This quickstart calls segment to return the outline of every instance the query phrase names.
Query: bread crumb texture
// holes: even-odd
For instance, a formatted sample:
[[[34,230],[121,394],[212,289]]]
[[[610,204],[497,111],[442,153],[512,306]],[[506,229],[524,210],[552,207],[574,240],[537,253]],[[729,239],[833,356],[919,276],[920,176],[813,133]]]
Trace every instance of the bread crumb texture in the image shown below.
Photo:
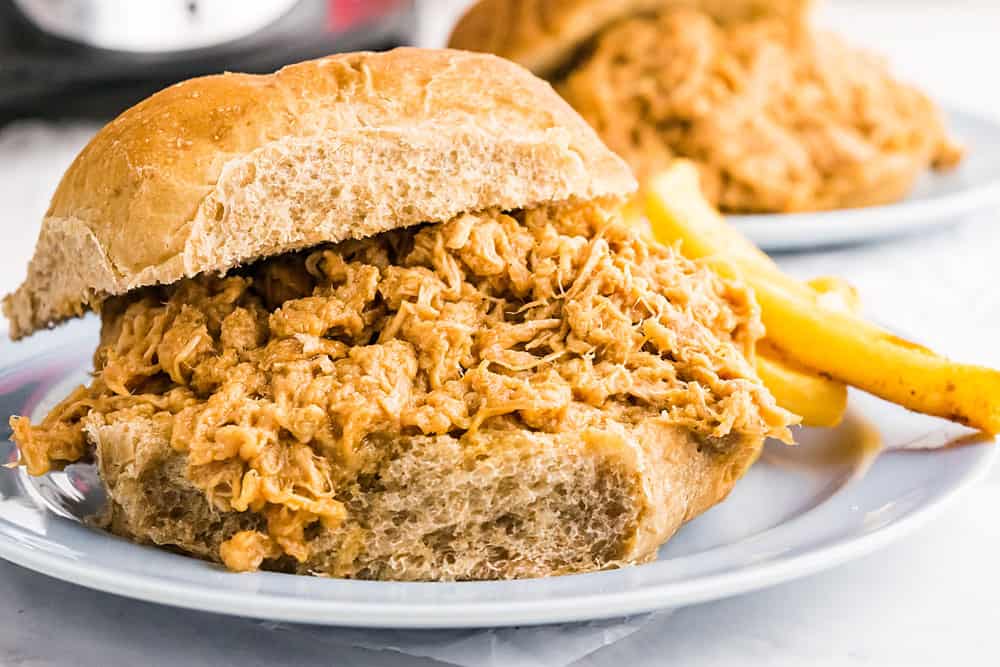
[[[806,22],[774,17],[724,24],[697,10],[672,8],[615,22],[596,37],[556,88],[600,134],[607,144],[631,164],[641,182],[681,156],[698,162],[706,195],[722,210],[741,213],[780,212],[842,208],[888,203],[904,197],[918,175],[929,167],[948,167],[960,161],[962,149],[949,138],[937,107],[922,92],[895,79],[882,59],[849,46],[832,34],[810,28]]]
[[[81,459],[95,459],[111,496],[104,523],[116,533],[220,561],[233,570],[269,569],[336,576],[390,579],[487,579],[582,571],[645,560],[680,523],[720,499],[754,458],[765,436],[786,437],[790,415],[777,407],[747,361],[762,330],[752,293],[681,257],[674,249],[653,244],[595,204],[576,204],[507,212],[493,210],[274,257],[221,275],[204,275],[106,300],[93,382],[77,389],[36,426],[21,416],[11,421],[23,463],[33,475]]]

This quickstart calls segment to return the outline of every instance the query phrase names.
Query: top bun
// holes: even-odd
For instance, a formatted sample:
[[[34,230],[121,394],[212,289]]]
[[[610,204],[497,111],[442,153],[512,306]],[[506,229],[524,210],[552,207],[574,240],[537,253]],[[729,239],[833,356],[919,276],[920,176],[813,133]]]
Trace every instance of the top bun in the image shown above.
[[[727,23],[769,16],[797,19],[805,15],[812,0],[491,0],[480,0],[459,20],[451,36],[449,46],[453,48],[493,53],[523,65],[538,75],[548,76],[567,65],[578,48],[615,21],[638,14],[652,12],[671,7],[687,7],[699,9],[723,23]]]
[[[417,223],[446,221],[464,212],[531,207],[551,202],[628,196],[636,187],[628,167],[605,147],[585,122],[545,83],[517,65],[495,57],[455,51],[406,48],[384,53],[352,53],[291,65],[271,75],[226,74],[189,80],[165,89],[123,113],[94,136],[66,172],[47,211],[26,281],[2,303],[14,339],[97,306],[105,297],[206,272],[221,272],[259,258],[322,243],[364,237]]]

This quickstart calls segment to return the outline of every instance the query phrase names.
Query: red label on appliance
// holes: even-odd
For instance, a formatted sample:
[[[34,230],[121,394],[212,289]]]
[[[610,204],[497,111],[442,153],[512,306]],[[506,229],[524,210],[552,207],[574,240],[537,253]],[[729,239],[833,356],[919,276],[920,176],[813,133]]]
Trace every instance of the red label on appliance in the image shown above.
[[[332,32],[340,32],[355,26],[368,22],[394,8],[399,4],[398,0],[328,0],[327,23],[328,30]]]

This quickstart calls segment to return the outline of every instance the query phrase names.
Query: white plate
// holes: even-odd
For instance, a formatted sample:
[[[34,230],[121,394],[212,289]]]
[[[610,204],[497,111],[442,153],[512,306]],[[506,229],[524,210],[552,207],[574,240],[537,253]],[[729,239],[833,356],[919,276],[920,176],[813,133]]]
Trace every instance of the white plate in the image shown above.
[[[131,597],[183,607],[275,620],[346,626],[410,628],[525,625],[611,617],[685,605],[741,593],[816,572],[872,551],[918,526],[987,469],[997,450],[992,444],[970,444],[941,451],[918,450],[971,436],[965,429],[912,414],[866,396],[852,396],[852,420],[838,432],[802,430],[800,447],[792,449],[774,443],[726,501],[684,527],[651,564],[613,571],[515,582],[399,583],[334,580],[270,573],[232,574],[212,564],[119,539],[81,525],[78,518],[95,510],[100,498],[91,468],[74,465],[65,472],[35,480],[20,471],[0,470],[0,556],[21,565],[78,584]],[[0,344],[0,420],[14,412],[38,414],[86,377],[90,352],[96,344],[96,321],[91,317],[18,344]],[[860,415],[878,423],[886,446],[910,450],[875,453],[861,444],[866,429]]]
[[[898,203],[880,206],[810,213],[743,215],[727,216],[730,222],[763,249],[770,251],[802,250],[820,247],[872,241],[915,233],[932,227],[956,223],[978,211],[1000,205],[1000,123],[961,111],[949,110],[947,114],[949,128],[968,149],[965,158],[956,169],[942,173],[932,172],[924,174],[906,199]]]

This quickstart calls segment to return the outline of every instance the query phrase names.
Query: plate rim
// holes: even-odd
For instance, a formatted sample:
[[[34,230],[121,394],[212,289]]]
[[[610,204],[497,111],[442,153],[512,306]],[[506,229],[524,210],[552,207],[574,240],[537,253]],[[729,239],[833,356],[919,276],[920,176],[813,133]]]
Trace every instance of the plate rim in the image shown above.
[[[0,535],[0,558],[48,576],[103,592],[174,607],[272,621],[379,629],[444,629],[538,625],[618,618],[727,598],[815,574],[869,554],[909,534],[932,519],[988,474],[997,459],[997,443],[990,442],[964,446],[982,452],[955,483],[929,502],[869,533],[847,537],[798,555],[755,564],[730,573],[708,575],[688,581],[651,584],[636,590],[580,595],[557,599],[537,599],[499,602],[488,599],[448,603],[443,614],[440,603],[402,603],[342,601],[210,588],[188,583],[178,584],[116,571],[107,566],[98,569],[67,558],[34,550]],[[386,582],[397,586],[424,585],[428,583]],[[899,450],[885,453],[905,456],[917,453]],[[498,582],[460,582],[465,587]],[[269,577],[297,577],[278,573],[259,573]],[[598,577],[607,572],[599,572],[576,576]],[[105,539],[124,540],[108,534]]]

